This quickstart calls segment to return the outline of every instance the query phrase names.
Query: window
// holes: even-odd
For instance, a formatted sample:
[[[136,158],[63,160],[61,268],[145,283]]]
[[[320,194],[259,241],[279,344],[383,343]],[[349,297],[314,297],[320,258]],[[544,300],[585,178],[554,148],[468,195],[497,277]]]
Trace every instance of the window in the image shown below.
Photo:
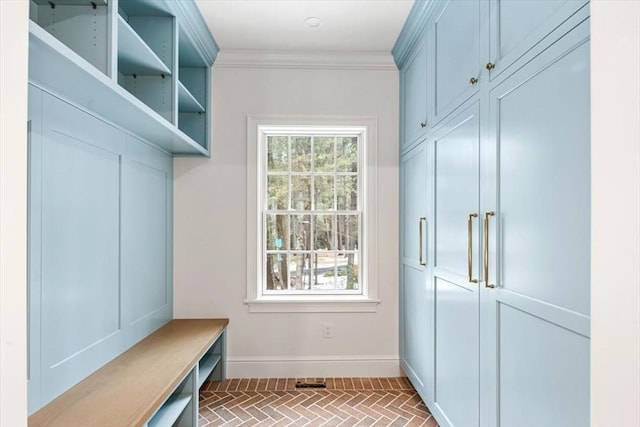
[[[260,142],[265,163],[262,176],[263,189],[261,199],[263,221],[262,230],[262,290],[264,295],[274,294],[361,294],[360,266],[361,258],[359,248],[361,237],[360,181],[361,162],[360,158],[363,129],[343,129],[309,130],[292,128],[289,132],[265,130]]]
[[[247,139],[247,301],[251,312],[376,312],[378,283],[376,262],[368,263],[367,259],[377,259],[376,196],[375,190],[377,163],[376,120],[369,118],[299,118],[249,117]]]

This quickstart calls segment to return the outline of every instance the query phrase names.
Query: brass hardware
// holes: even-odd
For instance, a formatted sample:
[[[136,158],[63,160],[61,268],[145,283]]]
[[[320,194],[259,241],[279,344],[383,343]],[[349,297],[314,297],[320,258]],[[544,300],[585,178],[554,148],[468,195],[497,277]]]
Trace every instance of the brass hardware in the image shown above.
[[[427,265],[426,261],[423,260],[423,225],[426,221],[426,217],[420,217],[419,222],[419,261],[420,265],[425,266]]]
[[[426,127],[426,123],[425,122],[421,122],[420,125],[421,128],[425,128]]]
[[[489,283],[489,217],[495,215],[495,212],[491,211],[486,211],[484,217],[484,252],[483,256],[484,266],[484,279],[485,287],[494,289],[495,285]]]
[[[490,71],[495,68],[495,64],[493,63],[489,62],[486,64],[486,68],[489,72]]]
[[[478,283],[478,280],[472,277],[473,263],[473,236],[472,238],[473,230],[473,226],[472,222],[474,217],[475,219],[479,215],[475,213],[470,213],[472,214],[468,214],[468,281],[471,283]]]
[[[474,85],[478,83],[478,79],[474,77],[470,78],[470,81],[469,81],[471,85]]]

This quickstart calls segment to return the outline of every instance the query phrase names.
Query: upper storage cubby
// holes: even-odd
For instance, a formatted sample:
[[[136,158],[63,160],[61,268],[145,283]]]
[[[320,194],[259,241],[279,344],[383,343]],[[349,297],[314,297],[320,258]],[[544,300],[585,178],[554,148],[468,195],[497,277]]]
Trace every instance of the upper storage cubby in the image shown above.
[[[100,117],[173,154],[196,155],[209,155],[210,71],[219,49],[193,0],[31,0],[30,59],[29,79],[31,83]]]

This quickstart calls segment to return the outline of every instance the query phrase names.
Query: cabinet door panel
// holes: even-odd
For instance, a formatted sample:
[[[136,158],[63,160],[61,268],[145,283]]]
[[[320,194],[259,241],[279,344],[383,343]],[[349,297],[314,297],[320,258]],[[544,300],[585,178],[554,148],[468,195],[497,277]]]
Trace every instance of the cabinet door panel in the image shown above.
[[[490,219],[489,246],[489,281],[495,288],[482,288],[482,330],[486,331],[482,343],[483,423],[494,425],[588,425],[589,421],[590,251],[590,171],[589,22],[585,21],[500,84],[490,92],[490,136],[483,147],[483,211],[495,211],[496,215]]]
[[[467,99],[477,92],[479,86],[470,84],[471,77],[480,78],[480,42],[479,23],[481,2],[469,0],[456,0],[448,2],[432,26],[432,39],[435,44],[434,53],[434,96],[433,124],[437,123],[449,113],[459,106]]]
[[[521,57],[548,36],[556,27],[569,18],[589,2],[582,0],[498,0],[491,2],[491,24],[490,60],[496,64],[496,68],[491,73],[491,79],[495,78],[506,68]],[[552,43],[552,37],[546,43]]]
[[[427,54],[426,43],[424,37],[419,44],[414,55],[401,71],[402,94],[401,95],[402,117],[402,123],[401,148],[407,148],[422,135],[425,133],[427,122]]]
[[[472,276],[478,279],[479,243],[478,217],[473,217],[471,223],[473,244],[469,246],[468,222],[469,214],[477,214],[479,207],[479,128],[478,105],[474,104],[447,123],[443,132],[435,137],[435,236],[434,295],[435,339],[434,402],[432,409],[440,421],[454,425],[477,425],[479,413],[478,389],[479,385],[479,298],[478,283],[470,282],[468,276],[468,249],[472,251]]]
[[[429,266],[427,249],[428,227],[430,223],[427,210],[428,186],[429,173],[427,143],[423,141],[401,158],[401,210],[402,214],[401,231],[401,280],[400,295],[401,307],[400,311],[401,363],[403,369],[419,393],[428,400],[431,381],[428,368],[432,360],[433,349],[431,329],[432,325],[428,276]]]

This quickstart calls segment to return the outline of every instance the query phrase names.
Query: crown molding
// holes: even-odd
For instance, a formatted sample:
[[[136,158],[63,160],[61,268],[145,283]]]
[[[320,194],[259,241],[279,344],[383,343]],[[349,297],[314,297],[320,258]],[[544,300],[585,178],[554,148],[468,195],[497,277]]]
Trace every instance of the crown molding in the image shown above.
[[[219,52],[214,68],[274,68],[297,69],[315,69],[370,70],[396,70],[397,68],[390,53],[384,52],[358,52],[328,51],[322,52],[290,51],[242,50],[224,49]]]
[[[396,64],[400,69],[410,56],[414,47],[418,41],[423,35],[426,25],[427,19],[439,2],[434,0],[416,0],[410,11],[406,21],[396,42],[392,50],[392,54]]]

